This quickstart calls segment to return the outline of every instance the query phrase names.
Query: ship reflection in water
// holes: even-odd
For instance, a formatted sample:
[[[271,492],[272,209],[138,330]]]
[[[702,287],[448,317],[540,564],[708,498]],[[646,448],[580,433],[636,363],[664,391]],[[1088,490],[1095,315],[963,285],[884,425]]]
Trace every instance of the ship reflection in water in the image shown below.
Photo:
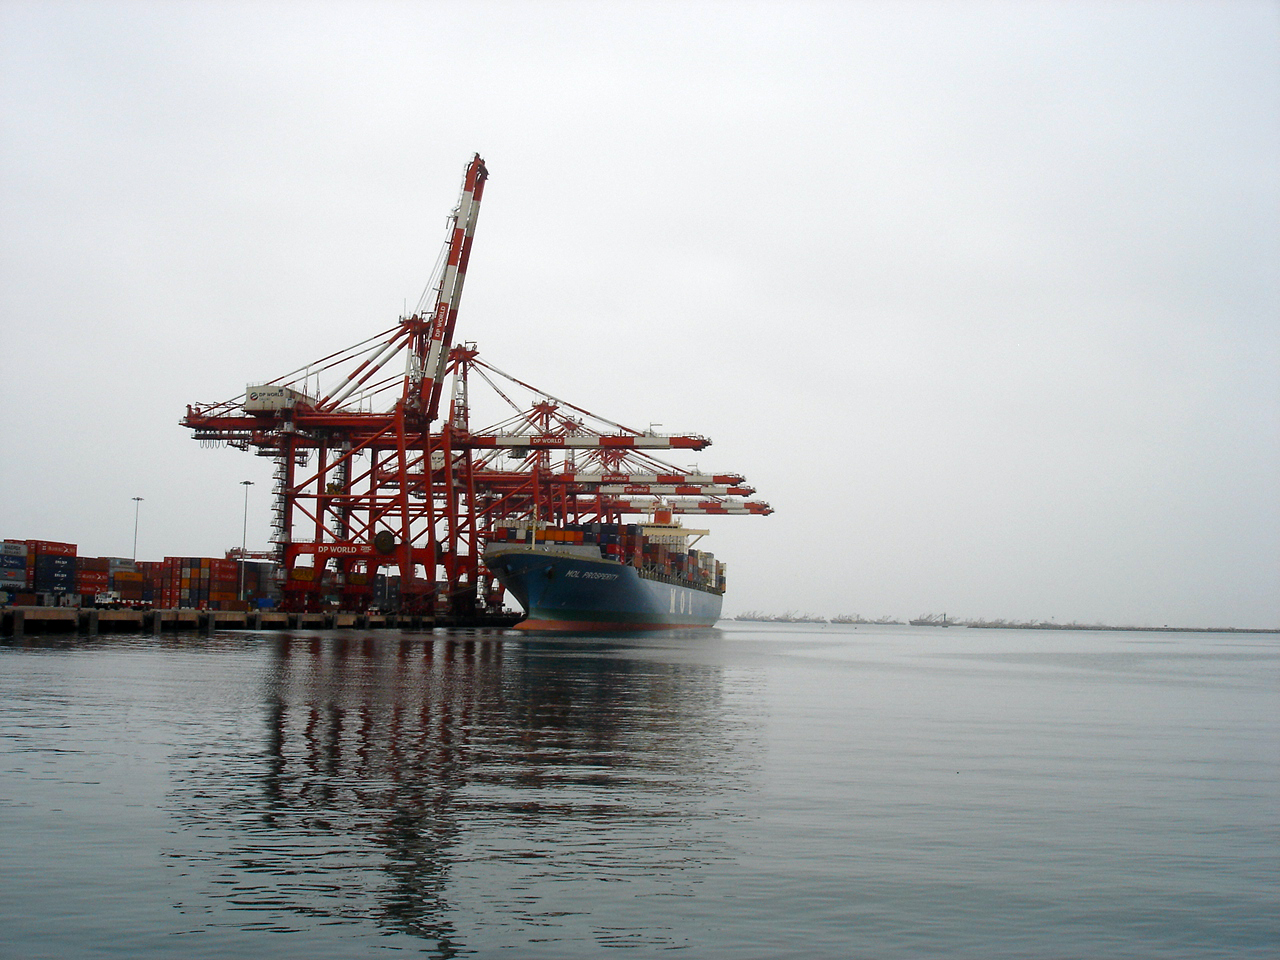
[[[380,925],[385,934],[408,934],[430,942],[417,948],[436,956],[567,940],[657,948],[684,944],[661,920],[663,898],[692,896],[701,871],[731,854],[724,839],[736,833],[719,798],[746,789],[755,759],[744,752],[754,721],[726,707],[723,670],[714,665],[644,658],[642,648],[593,643],[504,643],[495,634],[472,639],[384,638],[355,634],[345,637],[277,637],[262,691],[245,691],[245,727],[201,752],[169,797],[181,827],[173,861],[189,878],[210,877],[207,903],[178,905],[196,921],[258,930],[311,930],[318,924]],[[665,637],[662,643],[708,642],[702,638]],[[246,926],[245,910],[261,913]]]

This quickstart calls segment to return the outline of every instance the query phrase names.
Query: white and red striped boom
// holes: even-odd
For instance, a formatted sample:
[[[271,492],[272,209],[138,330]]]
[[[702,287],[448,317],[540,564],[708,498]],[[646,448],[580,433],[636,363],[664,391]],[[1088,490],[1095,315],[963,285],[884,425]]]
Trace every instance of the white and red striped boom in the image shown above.
[[[689,499],[671,499],[663,501],[660,505],[663,509],[669,509],[673,514],[696,515],[768,515],[774,512],[768,503],[760,501],[701,501]],[[649,500],[637,501],[618,498],[609,500],[608,506],[620,512],[638,514],[648,513],[653,510],[655,503]]]
[[[410,375],[406,378],[405,397],[407,405],[424,414],[428,422],[434,421],[438,412],[446,363],[454,331],[484,185],[488,175],[484,162],[477,152],[467,167],[458,205],[451,217],[452,227],[447,256],[437,293],[437,301],[429,322],[420,322],[415,329],[411,341]]]
[[[363,360],[316,405],[319,410],[336,410],[353,396],[357,398],[388,361],[408,346],[408,369],[404,380],[403,399],[407,408],[424,416],[429,424],[438,413],[445,368],[455,327],[483,189],[488,173],[483,161],[477,153],[466,168],[459,203],[451,213],[446,255],[436,292],[436,304],[429,318],[418,313],[411,317],[403,317],[388,339],[363,351]]]

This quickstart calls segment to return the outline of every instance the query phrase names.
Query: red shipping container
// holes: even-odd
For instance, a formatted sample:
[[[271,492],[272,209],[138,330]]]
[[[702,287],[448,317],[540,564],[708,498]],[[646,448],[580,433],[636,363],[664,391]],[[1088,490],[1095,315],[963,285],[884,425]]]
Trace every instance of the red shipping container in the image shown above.
[[[77,553],[77,545],[50,541],[34,540],[27,540],[26,543],[31,553],[42,555],[58,555],[75,557]]]

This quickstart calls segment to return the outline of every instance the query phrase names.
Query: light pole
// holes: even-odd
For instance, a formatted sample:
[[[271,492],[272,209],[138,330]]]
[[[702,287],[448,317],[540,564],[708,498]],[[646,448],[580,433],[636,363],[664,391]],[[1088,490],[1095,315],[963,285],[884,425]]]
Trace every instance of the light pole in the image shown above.
[[[133,547],[133,559],[136,564],[138,525],[138,520],[140,505],[144,498],[135,496],[132,500],[135,502],[135,525]]]
[[[244,588],[245,554],[247,538],[247,507],[249,487],[253,485],[253,481],[240,481],[244,489],[244,518],[242,528],[242,546],[240,558],[239,583],[239,598],[240,602],[244,603]]]

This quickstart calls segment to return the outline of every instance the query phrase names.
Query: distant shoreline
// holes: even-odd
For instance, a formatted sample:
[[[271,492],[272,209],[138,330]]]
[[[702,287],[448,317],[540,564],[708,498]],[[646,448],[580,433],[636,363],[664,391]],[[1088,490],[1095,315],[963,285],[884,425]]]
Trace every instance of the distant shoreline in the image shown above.
[[[1154,627],[1035,623],[966,623],[967,628],[988,629],[1068,630],[1081,631],[1210,633],[1280,634],[1280,628],[1192,627]]]
[[[983,629],[1040,630],[1112,632],[1153,632],[1239,634],[1280,634],[1280,628],[1135,626],[1122,626],[1070,623],[947,620],[949,621],[911,625],[921,627],[955,627]],[[830,620],[811,616],[770,616],[762,614],[747,614],[725,619],[741,622],[753,622],[795,624],[820,624],[864,626],[908,625],[900,621],[886,619],[876,620],[834,618]]]

